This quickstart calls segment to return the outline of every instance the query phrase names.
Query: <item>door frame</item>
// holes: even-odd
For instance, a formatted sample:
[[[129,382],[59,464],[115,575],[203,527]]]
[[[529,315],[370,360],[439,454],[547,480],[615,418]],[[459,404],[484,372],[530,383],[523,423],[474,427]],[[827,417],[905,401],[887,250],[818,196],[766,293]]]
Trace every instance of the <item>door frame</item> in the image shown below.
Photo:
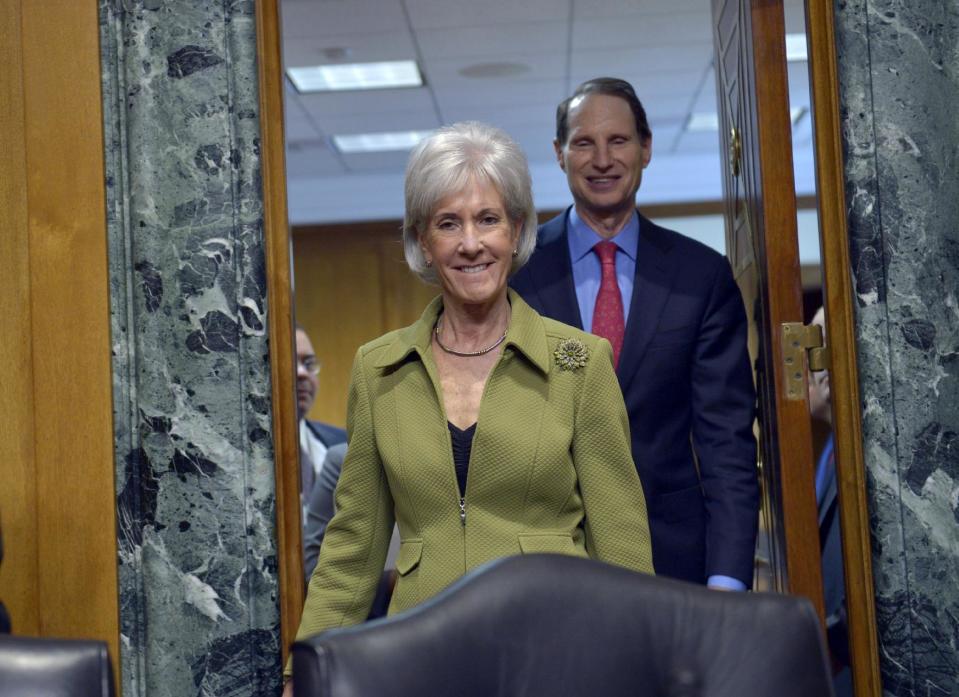
[[[871,551],[871,539],[864,459],[853,301],[854,292],[846,212],[844,162],[842,147],[834,5],[832,0],[805,0],[808,61],[814,142],[823,291],[830,359],[830,380],[841,532],[842,537],[850,652],[854,690],[857,697],[878,697],[882,694]]]
[[[305,597],[299,487],[299,443],[296,398],[296,376],[292,260],[292,247],[287,206],[283,96],[283,70],[281,46],[279,0],[258,0],[255,4],[261,140],[261,174],[263,190],[263,232],[265,248],[274,452],[280,630],[282,659],[285,665],[298,628]]]
[[[853,306],[853,294],[846,212],[833,6],[831,0],[805,0],[816,170],[825,309],[831,359],[830,373],[850,639],[856,697],[879,697],[881,691],[869,521],[864,462]],[[264,222],[264,242],[266,249],[276,482],[277,531],[282,650],[285,661],[297,629],[304,599],[298,489],[298,443],[296,407],[291,242],[287,211],[283,118],[283,79],[278,0],[260,0],[256,5]]]

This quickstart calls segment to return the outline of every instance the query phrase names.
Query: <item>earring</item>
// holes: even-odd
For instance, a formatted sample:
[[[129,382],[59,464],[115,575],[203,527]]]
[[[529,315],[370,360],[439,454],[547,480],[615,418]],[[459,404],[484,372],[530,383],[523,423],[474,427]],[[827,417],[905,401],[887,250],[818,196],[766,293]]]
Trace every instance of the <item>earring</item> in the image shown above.
[[[427,268],[431,268],[432,266],[432,261],[427,259],[425,263]]]
[[[514,249],[512,253],[513,258],[518,256],[518,249]]]

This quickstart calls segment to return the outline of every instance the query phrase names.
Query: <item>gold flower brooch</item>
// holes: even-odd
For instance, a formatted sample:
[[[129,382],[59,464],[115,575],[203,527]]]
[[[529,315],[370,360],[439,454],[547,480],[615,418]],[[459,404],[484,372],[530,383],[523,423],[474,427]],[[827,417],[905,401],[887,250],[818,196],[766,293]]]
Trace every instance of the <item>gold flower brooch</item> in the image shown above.
[[[558,366],[563,370],[575,370],[586,366],[589,356],[589,350],[583,342],[577,339],[567,338],[560,342],[553,354]]]

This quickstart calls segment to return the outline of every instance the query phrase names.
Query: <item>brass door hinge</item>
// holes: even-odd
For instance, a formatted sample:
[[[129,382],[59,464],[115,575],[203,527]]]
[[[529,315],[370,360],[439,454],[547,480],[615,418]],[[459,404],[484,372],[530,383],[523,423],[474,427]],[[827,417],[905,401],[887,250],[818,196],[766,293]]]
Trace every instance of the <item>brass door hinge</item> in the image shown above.
[[[801,400],[806,398],[803,354],[807,355],[805,362],[810,371],[816,372],[829,369],[828,348],[824,346],[822,328],[818,325],[806,325],[796,322],[785,322],[781,324],[781,336],[784,374],[786,378],[786,399],[791,400]]]

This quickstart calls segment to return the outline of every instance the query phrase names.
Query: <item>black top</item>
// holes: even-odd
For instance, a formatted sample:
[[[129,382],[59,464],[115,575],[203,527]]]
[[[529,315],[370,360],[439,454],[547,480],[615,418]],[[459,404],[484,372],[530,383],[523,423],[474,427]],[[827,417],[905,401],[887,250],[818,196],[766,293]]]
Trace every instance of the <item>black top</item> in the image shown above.
[[[461,498],[465,497],[465,493],[472,443],[476,427],[476,423],[464,430],[459,428],[449,421],[448,426],[451,435],[452,449],[456,475]]]

